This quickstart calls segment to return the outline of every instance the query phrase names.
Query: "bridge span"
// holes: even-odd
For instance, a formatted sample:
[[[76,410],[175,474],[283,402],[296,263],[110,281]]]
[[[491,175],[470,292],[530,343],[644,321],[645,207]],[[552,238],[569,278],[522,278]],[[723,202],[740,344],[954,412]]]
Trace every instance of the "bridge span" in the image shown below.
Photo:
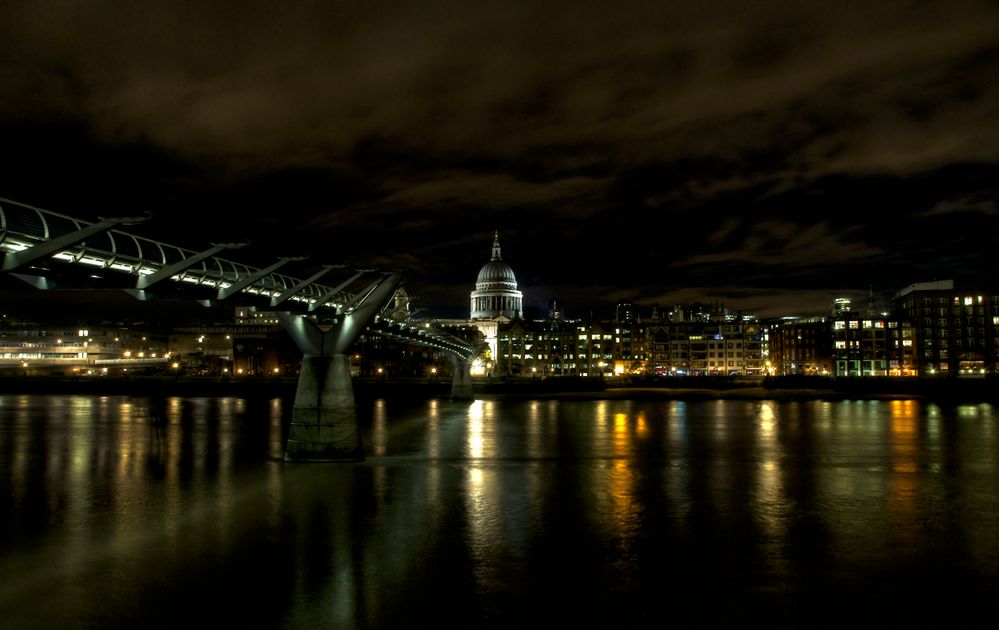
[[[328,264],[305,278],[288,275],[282,270],[306,257],[279,257],[263,268],[230,259],[230,255],[248,243],[212,243],[206,248],[196,251],[124,231],[119,228],[147,223],[151,215],[84,220],[0,197],[0,270],[41,290],[80,289],[119,289],[144,302],[162,297],[190,299],[207,306],[232,302],[234,298],[278,312],[280,321],[303,354],[285,454],[288,461],[357,461],[364,456],[355,410],[348,350],[363,332],[443,351],[453,364],[452,399],[472,399],[470,363],[484,348],[448,333],[429,313],[401,273]]]

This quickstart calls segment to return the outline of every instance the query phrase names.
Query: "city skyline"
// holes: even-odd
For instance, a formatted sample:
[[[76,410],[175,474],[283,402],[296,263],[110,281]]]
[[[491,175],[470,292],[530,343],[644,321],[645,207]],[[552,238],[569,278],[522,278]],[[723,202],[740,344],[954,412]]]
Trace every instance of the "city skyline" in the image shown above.
[[[886,296],[912,283],[946,278],[973,289],[992,283],[999,266],[991,252],[999,174],[999,88],[989,79],[999,71],[999,9],[987,2],[846,4],[836,10],[777,1],[748,6],[628,2],[577,6],[569,13],[522,2],[454,7],[421,3],[377,3],[362,10],[316,6],[277,12],[272,5],[165,2],[141,9],[57,3],[6,7],[0,29],[8,48],[0,58],[0,123],[6,147],[0,158],[0,195],[81,218],[150,211],[156,219],[135,231],[197,249],[210,241],[251,239],[246,256],[311,254],[309,264],[346,262],[406,270],[440,316],[461,316],[496,229],[524,293],[524,307],[542,313],[556,296],[576,315],[626,299],[640,304],[713,303],[766,315],[824,313],[836,294]]]

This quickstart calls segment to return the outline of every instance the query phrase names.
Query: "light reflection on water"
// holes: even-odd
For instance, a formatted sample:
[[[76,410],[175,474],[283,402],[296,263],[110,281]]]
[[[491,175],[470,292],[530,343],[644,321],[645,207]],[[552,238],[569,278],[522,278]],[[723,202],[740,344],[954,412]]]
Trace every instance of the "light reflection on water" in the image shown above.
[[[946,406],[913,400],[828,402],[726,401],[477,401],[472,403],[375,401],[360,410],[370,459],[358,465],[289,465],[282,462],[287,400],[57,396],[3,396],[0,406],[0,607],[11,625],[177,625],[194,608],[208,609],[209,620],[295,627],[377,626],[440,622],[501,625],[554,609],[563,622],[654,625],[696,615],[701,621],[753,621],[771,626],[842,625],[860,616],[917,622],[999,612],[999,522],[996,413],[991,405]]]

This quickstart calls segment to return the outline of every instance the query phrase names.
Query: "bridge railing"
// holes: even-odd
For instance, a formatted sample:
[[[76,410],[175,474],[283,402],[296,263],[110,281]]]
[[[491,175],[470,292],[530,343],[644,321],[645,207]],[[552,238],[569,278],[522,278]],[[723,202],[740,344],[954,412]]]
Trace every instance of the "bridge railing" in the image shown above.
[[[137,277],[154,274],[162,269],[198,255],[197,251],[113,228],[87,237],[83,242],[55,253],[52,257],[65,263],[85,265],[114,271]],[[97,224],[92,222],[0,197],[0,252],[17,253]],[[171,277],[173,281],[222,290],[261,273],[261,269],[212,254]],[[338,310],[343,306],[362,302],[365,291],[371,289],[370,280],[344,287],[331,298],[334,287],[309,282],[288,299],[312,307]],[[244,288],[244,292],[264,297],[276,297],[302,283],[298,278],[274,271],[263,275]],[[470,344],[447,331],[432,317],[421,320],[427,344],[451,351],[475,352]],[[410,325],[414,323],[406,316],[393,318],[386,309],[384,315],[395,322]],[[414,299],[422,304],[418,310],[427,311],[419,298]],[[325,297],[327,303],[315,305]]]
[[[197,255],[197,251],[134,234],[118,229],[110,229],[52,257],[58,260],[112,270],[138,276],[152,274],[165,267]],[[25,250],[54,238],[80,230],[95,223],[0,197],[0,250],[15,252]],[[218,256],[212,256],[177,274],[173,280],[224,290],[241,279],[257,273],[258,268]],[[297,278],[273,271],[247,287],[244,291],[272,298],[300,282]],[[320,284],[310,284],[289,299],[300,302],[313,303],[332,288]],[[349,299],[353,295],[348,292],[344,295]]]

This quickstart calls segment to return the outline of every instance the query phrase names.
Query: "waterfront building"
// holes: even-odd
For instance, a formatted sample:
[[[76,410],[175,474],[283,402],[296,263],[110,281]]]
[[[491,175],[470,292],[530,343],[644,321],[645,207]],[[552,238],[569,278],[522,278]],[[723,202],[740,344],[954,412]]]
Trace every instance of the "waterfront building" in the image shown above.
[[[495,374],[503,376],[612,376],[615,370],[614,353],[615,342],[614,331],[608,323],[565,320],[549,318],[545,320],[516,320],[500,325]]]
[[[829,375],[832,371],[832,361],[830,324],[826,317],[803,318],[785,317],[771,324],[768,334],[769,344],[769,371],[776,375]]]
[[[765,370],[766,345],[765,328],[751,315],[717,313],[706,321],[702,313],[695,309],[676,307],[670,311],[672,318],[661,322],[656,316],[648,324],[646,334],[646,345],[649,355],[647,374],[668,376],[699,375],[753,376],[763,374]],[[694,319],[673,321],[672,317],[682,317],[688,313]]]
[[[999,293],[976,290],[960,290],[955,288],[953,280],[915,283],[898,291],[892,298],[892,307],[896,317],[911,324],[914,331],[914,360],[920,376],[963,376],[970,377],[996,373],[999,356]]]
[[[97,375],[164,368],[171,358],[165,337],[152,331],[133,329],[123,326],[107,326],[48,324],[4,319],[0,332],[0,367],[26,374]]]
[[[914,360],[913,329],[909,322],[887,317],[881,314],[837,310],[831,321],[833,375],[838,376],[915,376],[917,372]]]

